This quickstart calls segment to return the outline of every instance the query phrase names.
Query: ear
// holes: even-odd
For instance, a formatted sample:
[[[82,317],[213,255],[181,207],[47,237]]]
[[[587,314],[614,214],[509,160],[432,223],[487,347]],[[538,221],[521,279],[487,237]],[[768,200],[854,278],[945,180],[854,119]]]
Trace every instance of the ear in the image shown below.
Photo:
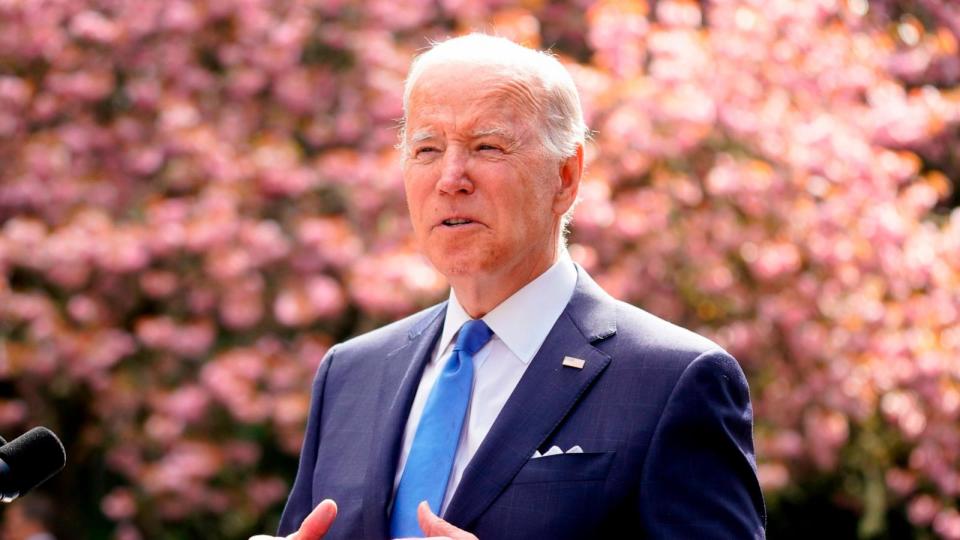
[[[555,195],[554,199],[553,210],[556,215],[560,216],[567,212],[576,200],[579,188],[583,170],[583,157],[584,149],[582,144],[578,144],[575,154],[562,160],[560,164],[559,176],[560,180],[559,189]]]

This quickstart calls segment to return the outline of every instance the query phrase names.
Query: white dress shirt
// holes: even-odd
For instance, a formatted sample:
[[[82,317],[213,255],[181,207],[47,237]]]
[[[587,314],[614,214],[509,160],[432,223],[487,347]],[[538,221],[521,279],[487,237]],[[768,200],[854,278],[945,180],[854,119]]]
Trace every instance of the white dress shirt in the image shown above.
[[[474,376],[472,393],[444,500],[440,509],[432,509],[442,515],[458,485],[465,469],[489,431],[506,402],[572,296],[577,278],[577,270],[565,250],[557,262],[542,274],[509,297],[482,318],[494,334],[491,340],[474,355]],[[451,289],[442,333],[431,360],[425,367],[404,431],[402,451],[394,484],[394,494],[399,483],[426,401],[436,379],[452,349],[456,335],[464,323],[471,319],[461,306],[454,291]]]

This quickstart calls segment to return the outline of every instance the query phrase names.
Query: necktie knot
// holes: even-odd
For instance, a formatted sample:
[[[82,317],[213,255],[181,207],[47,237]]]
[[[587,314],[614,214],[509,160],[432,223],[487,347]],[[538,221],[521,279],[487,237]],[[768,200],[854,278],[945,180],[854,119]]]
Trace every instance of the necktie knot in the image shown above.
[[[471,356],[481,349],[489,341],[493,334],[491,330],[482,319],[474,319],[466,322],[461,329],[457,338],[454,348],[455,351],[462,351]]]

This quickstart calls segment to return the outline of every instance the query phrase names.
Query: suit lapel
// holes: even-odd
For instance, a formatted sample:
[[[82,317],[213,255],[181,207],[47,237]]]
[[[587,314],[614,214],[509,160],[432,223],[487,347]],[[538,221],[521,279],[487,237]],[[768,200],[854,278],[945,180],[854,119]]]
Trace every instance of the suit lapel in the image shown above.
[[[383,363],[382,377],[378,395],[383,402],[378,409],[386,412],[375,420],[376,446],[372,451],[372,458],[369,464],[364,501],[364,523],[365,537],[386,538],[388,534],[387,506],[392,495],[397,463],[407,419],[424,367],[428,362],[443,325],[446,304],[444,303],[409,332],[409,340],[405,345],[387,355]]]
[[[610,358],[592,344],[615,333],[614,303],[578,266],[578,283],[570,302],[552,329],[468,466],[444,516],[449,521],[460,527],[469,527],[489,506],[506,487],[524,464],[555,429],[609,362]],[[582,369],[562,366],[562,361],[568,355],[585,361]]]

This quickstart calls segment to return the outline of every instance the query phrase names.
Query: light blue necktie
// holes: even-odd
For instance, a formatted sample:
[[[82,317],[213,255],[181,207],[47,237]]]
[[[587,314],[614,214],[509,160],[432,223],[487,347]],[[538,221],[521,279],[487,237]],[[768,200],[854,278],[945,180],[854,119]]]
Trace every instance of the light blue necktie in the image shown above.
[[[417,505],[426,499],[434,512],[438,513],[446,491],[471,393],[474,372],[473,355],[487,343],[492,335],[492,330],[480,319],[467,321],[460,330],[453,351],[436,381],[425,404],[397,490],[391,518],[391,538],[422,537],[423,533],[419,526],[417,518]]]

